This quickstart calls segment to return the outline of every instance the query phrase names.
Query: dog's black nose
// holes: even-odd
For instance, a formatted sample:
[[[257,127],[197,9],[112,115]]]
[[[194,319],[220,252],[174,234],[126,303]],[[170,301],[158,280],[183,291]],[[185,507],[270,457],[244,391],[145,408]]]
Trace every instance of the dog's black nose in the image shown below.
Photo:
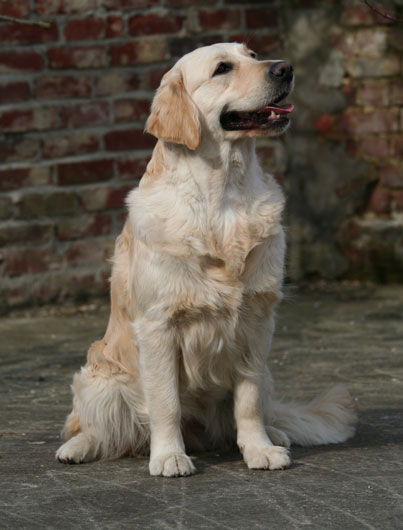
[[[278,80],[291,81],[293,77],[293,69],[292,65],[288,63],[283,61],[278,61],[280,62],[273,63],[270,67],[268,74],[270,78],[274,80]]]

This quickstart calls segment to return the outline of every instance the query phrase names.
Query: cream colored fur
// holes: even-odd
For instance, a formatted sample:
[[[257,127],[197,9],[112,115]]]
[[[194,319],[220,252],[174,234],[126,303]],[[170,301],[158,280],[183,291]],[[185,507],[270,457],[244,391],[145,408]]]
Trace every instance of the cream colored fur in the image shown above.
[[[263,173],[255,152],[255,137],[270,134],[262,131],[224,131],[219,120],[222,109],[255,110],[266,103],[273,89],[267,76],[270,61],[258,61],[251,57],[246,47],[239,44],[220,44],[196,50],[181,59],[164,78],[154,100],[147,129],[159,139],[140,186],[131,192],[127,200],[129,217],[116,243],[111,282],[111,315],[105,337],[91,346],[86,366],[73,378],[74,404],[64,429],[66,441],[57,452],[57,459],[71,463],[150,452],[150,471],[151,475],[182,476],[194,473],[195,468],[185,451],[229,447],[237,443],[249,468],[278,469],[290,465],[288,446],[293,442],[304,445],[341,442],[354,434],[355,417],[349,393],[340,385],[306,405],[282,403],[276,400],[267,360],[274,328],[274,309],[282,295],[285,243],[281,220],[284,203],[282,191],[272,176]],[[216,64],[224,60],[236,65],[229,75],[212,77]]]

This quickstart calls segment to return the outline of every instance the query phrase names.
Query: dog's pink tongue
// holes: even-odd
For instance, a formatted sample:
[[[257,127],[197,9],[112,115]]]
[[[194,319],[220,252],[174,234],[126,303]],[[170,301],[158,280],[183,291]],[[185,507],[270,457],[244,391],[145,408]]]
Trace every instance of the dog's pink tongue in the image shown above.
[[[286,104],[282,106],[266,106],[262,108],[257,112],[262,113],[267,113],[273,111],[277,114],[286,114],[290,113],[294,109],[294,105],[292,104]]]

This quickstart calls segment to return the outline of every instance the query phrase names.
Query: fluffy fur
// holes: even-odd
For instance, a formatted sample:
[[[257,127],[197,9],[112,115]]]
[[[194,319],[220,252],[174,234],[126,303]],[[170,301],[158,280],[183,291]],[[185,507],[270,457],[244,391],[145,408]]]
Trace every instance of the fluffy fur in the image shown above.
[[[275,100],[280,87],[266,75],[272,62],[256,60],[245,46],[238,44],[221,44],[199,49],[182,58],[164,78],[154,100],[146,129],[159,139],[140,186],[128,196],[129,217],[116,243],[111,281],[111,315],[105,337],[91,346],[86,365],[75,375],[73,384],[74,402],[64,428],[65,442],[56,453],[61,462],[76,463],[137,453],[150,453],[150,471],[151,475],[182,476],[194,473],[195,468],[185,451],[228,447],[237,443],[249,468],[274,469],[286,467],[291,463],[287,447],[293,442],[304,445],[342,442],[354,434],[355,416],[349,394],[343,386],[337,386],[305,406],[276,401],[267,360],[274,328],[274,309],[281,297],[285,243],[281,220],[284,201],[282,191],[272,176],[263,173],[255,153],[255,137],[279,135],[283,130],[259,130],[225,131],[219,123],[222,110],[253,111]],[[219,61],[230,61],[233,70],[225,75],[213,75]]]

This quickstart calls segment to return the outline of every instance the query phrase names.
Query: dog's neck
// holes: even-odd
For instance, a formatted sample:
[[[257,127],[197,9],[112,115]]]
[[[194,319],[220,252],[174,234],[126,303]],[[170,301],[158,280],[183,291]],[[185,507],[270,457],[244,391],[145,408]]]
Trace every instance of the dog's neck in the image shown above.
[[[174,144],[163,144],[163,151],[168,171],[177,184],[179,179],[193,179],[199,191],[209,203],[224,199],[225,191],[231,188],[236,188],[242,193],[246,188],[250,189],[251,184],[250,180],[257,170],[261,172],[255,150],[255,140],[250,137],[236,141],[219,142],[204,140],[195,151],[189,151],[186,147]]]
[[[279,223],[284,202],[281,190],[272,177],[265,176],[256,157],[254,140],[247,138],[241,141],[209,144],[205,142],[192,152],[185,147],[159,141],[138,190],[134,190],[128,200],[130,206],[132,227],[135,234],[146,243],[167,252],[179,256],[194,253],[200,256],[209,255],[225,261],[231,269],[231,274],[236,277],[242,271],[249,252],[261,242],[279,231]]]

